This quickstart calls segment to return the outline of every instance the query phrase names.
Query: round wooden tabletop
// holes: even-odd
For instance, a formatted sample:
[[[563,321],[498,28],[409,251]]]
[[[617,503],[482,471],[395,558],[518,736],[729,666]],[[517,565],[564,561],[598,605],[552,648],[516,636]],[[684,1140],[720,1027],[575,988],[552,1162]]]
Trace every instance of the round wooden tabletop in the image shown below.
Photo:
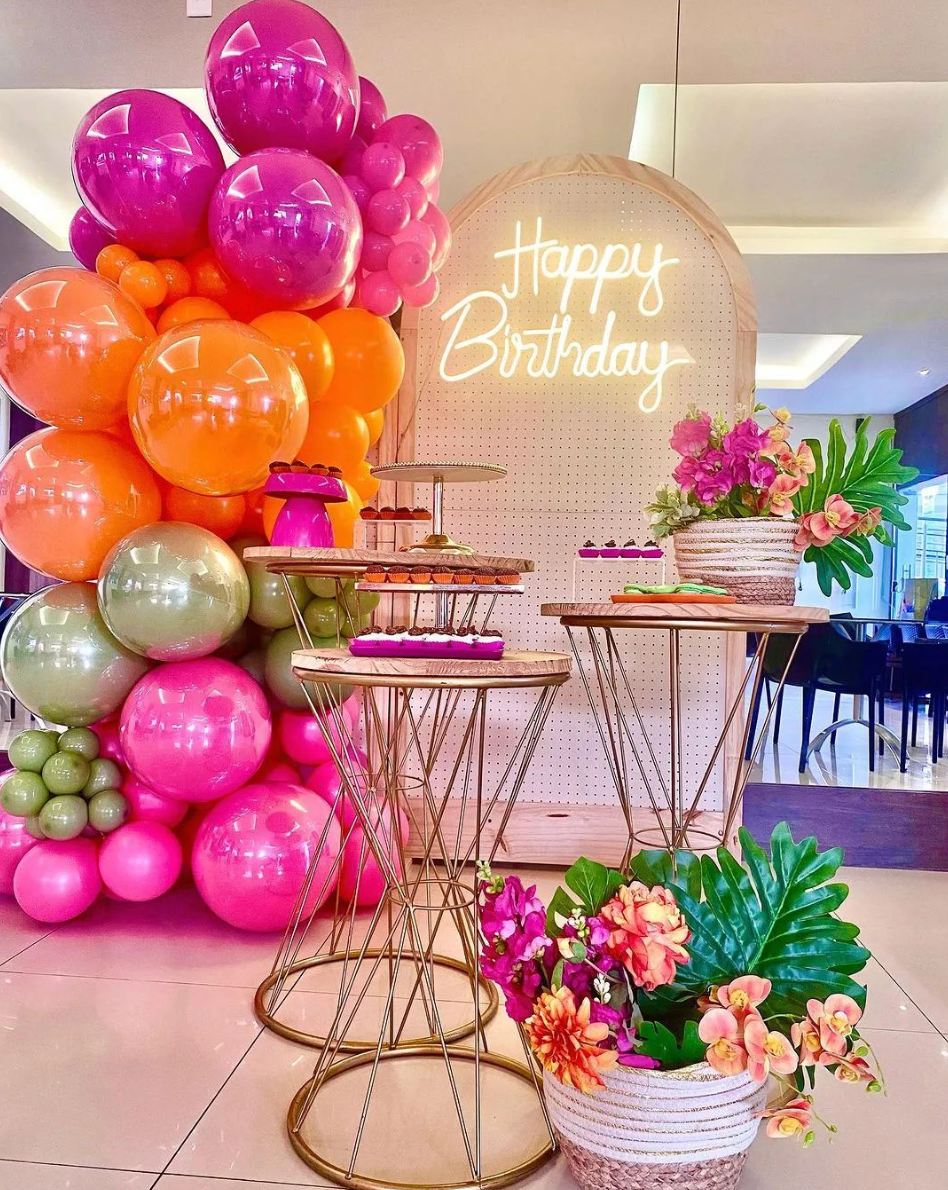
[[[501,660],[450,659],[353,656],[346,648],[296,650],[291,657],[296,676],[305,680],[331,679],[345,685],[371,686],[488,688],[535,687],[562,684],[570,675],[571,659],[567,654],[506,650]]]

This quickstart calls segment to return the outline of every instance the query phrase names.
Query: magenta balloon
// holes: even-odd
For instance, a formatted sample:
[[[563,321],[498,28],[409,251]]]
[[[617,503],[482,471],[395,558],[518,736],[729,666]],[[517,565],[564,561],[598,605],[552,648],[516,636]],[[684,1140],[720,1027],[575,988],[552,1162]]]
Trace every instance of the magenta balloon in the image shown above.
[[[325,803],[313,793],[299,785],[254,783],[245,786],[211,808],[198,829],[191,855],[191,867],[199,893],[211,911],[236,928],[256,931],[281,930],[288,924],[312,861],[318,864],[303,908],[304,916],[324,903],[335,885],[341,837],[340,828]]]
[[[408,201],[411,219],[420,219],[427,209],[430,200],[426,189],[418,180],[412,177],[405,177],[396,187],[397,192]]]
[[[312,155],[292,149],[266,149],[242,158],[225,172],[212,198],[208,224],[211,241],[224,270],[234,279],[275,308],[301,310],[318,305],[336,295],[354,274],[362,244],[362,220],[353,195],[336,172]]]
[[[437,250],[437,240],[434,227],[423,218],[410,220],[404,229],[397,233],[393,238],[395,244],[400,244],[408,242],[416,243],[424,249],[429,256],[433,258]]]
[[[360,267],[366,271],[373,272],[384,270],[387,266],[389,255],[395,245],[391,236],[385,235],[372,231],[367,231],[364,236],[363,246],[360,261]]]
[[[189,803],[212,802],[244,784],[260,767],[271,739],[270,711],[260,686],[239,666],[215,657],[159,665],[136,684],[126,700],[121,716],[121,740],[128,765],[136,777],[155,792]]]
[[[307,5],[293,0],[251,0],[224,17],[210,41],[205,60],[205,85],[210,111],[226,141],[242,156],[263,148],[282,147],[300,149],[330,162],[339,159],[354,131],[359,107],[359,83],[348,48],[333,24]]]
[[[0,807],[0,894],[9,895],[13,894],[13,882],[15,870],[21,859],[39,840],[25,831],[25,818],[10,815]],[[0,774],[0,785],[17,770],[11,768]]]
[[[434,234],[436,244],[432,263],[433,269],[436,273],[443,265],[451,246],[451,231],[449,222],[441,210],[432,201],[422,217],[422,223],[430,227]]]
[[[264,765],[255,776],[256,783],[300,784],[300,775],[297,769],[289,763],[284,761],[279,761],[269,765]]]
[[[440,291],[440,283],[437,277],[433,272],[426,280],[417,285],[402,285],[400,289],[402,300],[407,307],[420,308],[429,306],[436,300]]]
[[[104,226],[84,207],[80,207],[71,220],[68,235],[70,250],[82,266],[91,271],[95,271],[95,263],[99,252],[105,247],[117,242],[115,236]]]
[[[119,724],[120,720],[119,715],[115,714],[92,724],[92,728],[99,740],[99,755],[113,760],[117,763],[124,766],[126,763],[121,744]]]
[[[361,175],[361,168],[363,156],[368,143],[358,136],[353,136],[338,166],[338,172],[342,175]]]
[[[345,901],[363,907],[377,905],[386,892],[389,882],[386,869],[380,865],[371,844],[367,841],[362,826],[356,823],[351,829],[343,846],[341,868],[338,883],[340,896]],[[392,830],[390,806],[386,805],[373,814],[375,839],[383,845],[397,874],[401,874],[402,869],[399,849]],[[400,809],[399,822],[403,845],[407,842],[408,832],[407,818]]]
[[[432,259],[422,246],[413,242],[406,242],[394,246],[387,263],[387,270],[393,280],[400,286],[419,286],[430,276],[432,269]]]
[[[385,101],[378,87],[370,80],[363,76],[359,76],[360,98],[360,106],[358,119],[355,129],[355,134],[367,142],[371,140],[373,135],[386,119],[388,115]]]
[[[405,158],[397,147],[386,142],[375,142],[367,147],[362,157],[361,174],[373,193],[379,190],[395,188],[405,179]]]
[[[352,303],[357,284],[356,278],[354,276],[339,293],[334,297],[314,308],[305,310],[307,316],[317,320],[332,310],[346,308]]]
[[[397,311],[402,302],[400,287],[388,272],[384,270],[371,273],[360,280],[357,286],[354,304],[379,317],[389,317]]]
[[[129,802],[131,821],[152,821],[172,828],[179,825],[187,815],[190,804],[157,793],[133,776],[128,775],[122,785],[121,791]]]
[[[376,129],[372,139],[373,143],[387,142],[398,148],[404,156],[407,174],[415,178],[427,187],[437,178],[443,165],[443,149],[439,135],[429,122],[418,116],[410,114],[400,114],[388,119]]]
[[[372,194],[372,192],[367,184],[361,176],[354,174],[347,174],[343,176],[343,180],[350,190],[360,211],[360,214],[364,214]]]
[[[182,256],[200,247],[205,242],[205,223],[210,196],[224,168],[223,155],[212,133],[193,110],[167,95],[152,90],[127,90],[114,93],[93,106],[80,121],[73,143],[72,166],[74,179],[85,206],[122,244],[153,257]]]
[[[108,889],[121,899],[136,902],[149,901],[161,896],[173,886],[182,871],[183,856],[181,844],[172,830],[164,824],[154,821],[128,822],[106,836],[101,845],[99,855],[99,870],[102,881]]]
[[[94,903],[102,888],[97,862],[98,845],[90,839],[80,837],[69,841],[44,840],[27,852],[16,868],[13,881],[13,893],[20,908],[34,919],[46,922],[61,922],[77,917]]]
[[[373,194],[366,209],[366,227],[377,233],[391,236],[405,228],[410,218],[410,209],[407,200],[394,189],[382,189]]]
[[[323,717],[319,719],[308,710],[284,709],[279,716],[277,730],[279,743],[286,755],[298,764],[316,766],[332,760],[332,754],[323,735],[323,729],[328,730],[337,754],[341,750],[342,740],[334,720]]]

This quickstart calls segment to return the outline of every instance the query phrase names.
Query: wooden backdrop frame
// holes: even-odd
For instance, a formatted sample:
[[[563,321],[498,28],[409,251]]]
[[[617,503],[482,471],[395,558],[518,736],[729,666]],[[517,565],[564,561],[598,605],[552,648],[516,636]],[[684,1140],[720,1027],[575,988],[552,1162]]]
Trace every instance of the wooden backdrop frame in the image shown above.
[[[653,190],[682,210],[714,248],[728,276],[735,314],[736,348],[732,410],[741,404],[752,407],[757,345],[757,314],[749,272],[734,240],[714,211],[681,182],[649,166],[611,155],[573,154],[535,160],[504,170],[480,185],[448,211],[448,219],[455,234],[467,220],[495,198],[538,180],[572,175],[617,178]],[[607,862],[620,860],[626,823],[618,806],[552,805],[521,801],[504,834],[509,859],[539,863],[568,863],[585,851]],[[405,377],[398,393],[388,407],[377,451],[380,462],[410,461],[416,458],[416,414],[428,377],[419,378],[417,357],[419,310],[403,307],[400,331],[406,362]],[[745,636],[730,633],[726,645],[725,703],[734,698],[744,667]],[[379,504],[415,506],[414,484],[384,482],[379,495]],[[740,724],[734,724],[725,753],[724,780],[733,780],[741,734]],[[722,814],[706,812],[709,828],[721,830]]]

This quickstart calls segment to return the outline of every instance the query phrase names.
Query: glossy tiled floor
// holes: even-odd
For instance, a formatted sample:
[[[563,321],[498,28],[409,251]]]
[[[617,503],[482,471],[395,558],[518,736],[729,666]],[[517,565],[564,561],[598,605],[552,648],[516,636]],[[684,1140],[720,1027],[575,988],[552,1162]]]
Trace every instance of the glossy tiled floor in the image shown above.
[[[293,1154],[284,1134],[285,1107],[312,1068],[313,1053],[261,1031],[252,1012],[252,990],[269,968],[276,940],[231,932],[204,910],[191,890],[182,889],[149,906],[102,903],[83,920],[50,930],[28,922],[10,899],[0,898],[0,1190],[248,1190],[321,1184]],[[910,1190],[942,1190],[948,1158],[944,1105],[948,1095],[948,874],[853,869],[851,910],[876,958],[866,972],[870,993],[866,1023],[890,1084],[888,1098],[871,1097],[829,1081],[822,1086],[821,1108],[840,1128],[839,1138],[804,1152],[793,1145],[757,1140],[743,1181],[744,1190],[841,1190],[896,1184]],[[427,1151],[434,1170],[451,1173],[457,1152],[450,1111],[437,1109],[434,1080],[398,1063],[381,1074],[364,1152],[380,1172],[404,1176],[407,1160]],[[498,1150],[523,1151],[537,1135],[537,1113],[519,1086],[498,1078],[488,1084],[485,1107]],[[296,985],[286,1004],[286,1015],[307,1023],[328,1020],[334,1001],[324,981]],[[341,1083],[312,1123],[329,1145],[352,1111]],[[559,1160],[526,1181],[527,1190],[569,1190],[573,1182]],[[496,1019],[489,1034],[501,1052],[517,1044],[507,1021]],[[398,1112],[406,1112],[413,1143],[397,1144]],[[382,1008],[375,994],[362,1007],[366,1028]]]

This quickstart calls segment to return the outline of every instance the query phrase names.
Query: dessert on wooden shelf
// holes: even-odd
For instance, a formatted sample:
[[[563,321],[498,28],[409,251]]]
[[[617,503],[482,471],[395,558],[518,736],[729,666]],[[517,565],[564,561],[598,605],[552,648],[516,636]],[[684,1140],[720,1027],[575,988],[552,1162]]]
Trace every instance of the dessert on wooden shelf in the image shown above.
[[[604,545],[600,551],[600,556],[604,558],[618,558],[622,556],[622,548],[618,546],[614,539],[609,539]]]
[[[433,587],[460,586],[481,589],[486,593],[498,593],[498,588],[510,589],[517,588],[519,594],[521,573],[512,566],[498,567],[483,566],[473,569],[464,565],[453,569],[448,563],[435,562],[411,565],[406,564],[386,565],[371,563],[365,569],[359,586],[393,586],[406,583],[418,587]]]
[[[664,551],[655,541],[650,539],[645,544],[642,550],[641,557],[649,559],[661,559],[664,555]]]
[[[499,660],[503,658],[504,642],[500,631],[492,629],[478,629],[469,624],[458,626],[429,627],[397,625],[383,628],[375,626],[364,630],[349,641],[349,652],[356,656],[396,657],[459,660]]]
[[[729,594],[726,588],[690,582],[682,582],[675,584],[647,584],[629,583],[625,585],[622,594],[610,596],[613,603],[635,602],[724,603],[736,603],[735,597]]]
[[[409,523],[431,520],[431,512],[427,509],[420,507],[411,508],[407,506],[383,506],[378,508],[367,506],[360,510],[360,519],[375,522],[380,521],[402,523]]]
[[[638,547],[634,539],[627,540],[622,546],[618,546],[615,539],[611,539],[599,547],[589,539],[576,551],[579,557],[585,559],[603,559],[612,560],[616,559],[633,560],[640,559],[657,560],[664,557],[664,551],[655,541],[650,539],[646,541],[644,547]]]

